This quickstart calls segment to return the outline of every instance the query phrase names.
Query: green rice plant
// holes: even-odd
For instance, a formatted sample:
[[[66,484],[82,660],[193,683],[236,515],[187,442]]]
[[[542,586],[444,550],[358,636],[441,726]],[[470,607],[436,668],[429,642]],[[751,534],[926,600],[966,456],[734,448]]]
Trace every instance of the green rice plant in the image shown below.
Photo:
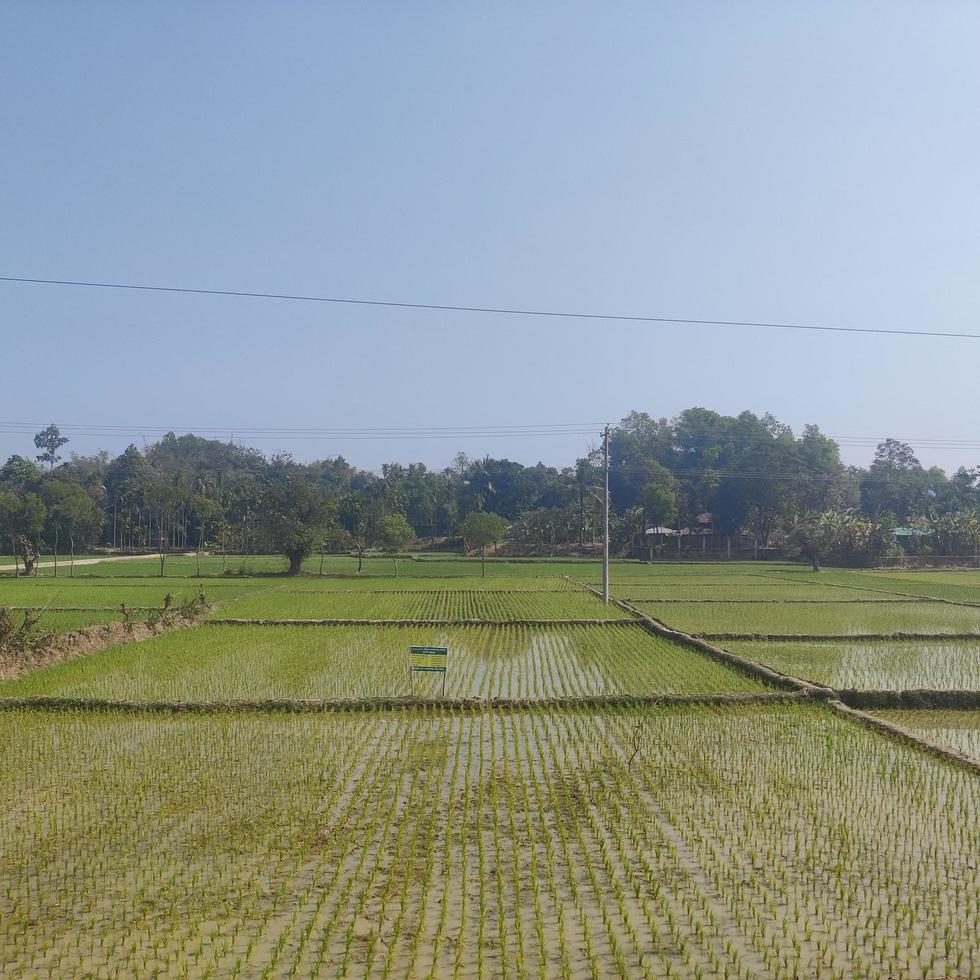
[[[724,600],[761,602],[766,601],[839,600],[860,599],[861,595],[840,586],[804,583],[781,582],[759,576],[752,577],[747,575],[735,580],[714,581],[710,579],[691,581],[672,580],[666,583],[645,581],[613,582],[611,590],[613,595],[632,601]]]
[[[843,635],[935,634],[980,633],[980,609],[937,602],[892,602],[792,604],[701,603],[667,604],[652,602],[635,602],[637,608],[658,620],[685,632],[707,634]]]
[[[274,620],[433,620],[454,621],[475,619],[495,622],[546,620],[630,619],[630,615],[614,604],[604,604],[589,592],[525,592],[496,590],[348,592],[335,591],[293,592],[275,590],[256,593],[234,600],[223,600],[211,618]]]
[[[344,575],[316,577],[310,576],[280,579],[270,578],[240,580],[246,585],[252,584],[254,591],[262,589],[288,594],[322,594],[362,592],[418,594],[433,591],[470,592],[520,592],[528,594],[543,592],[583,592],[582,588],[570,579],[555,575],[539,575],[531,577],[499,574],[488,578],[471,575],[462,575],[454,577],[416,576],[382,577],[374,575],[368,576]]]
[[[830,582],[841,588],[846,588],[858,594],[863,591],[895,595],[913,595],[928,598],[947,599],[960,602],[980,604],[980,571],[933,571],[865,570],[857,571],[833,570],[806,578],[806,582]]]
[[[605,694],[636,694],[764,691],[759,682],[694,651],[655,636],[633,622],[600,626],[569,626],[558,623],[552,628],[498,625],[455,627],[346,627],[204,626],[163,635],[142,643],[110,648],[0,684],[1,695],[20,697],[36,695],[142,701],[214,701],[244,699],[321,699],[440,694],[442,677],[438,675],[409,675],[407,657],[412,644],[447,645],[450,651],[445,693],[451,697],[537,698]]]
[[[903,728],[915,735],[980,760],[980,711],[951,709],[881,710],[871,713]]]
[[[790,675],[835,688],[895,690],[915,689],[980,690],[980,643],[971,641],[917,640],[908,639],[897,641],[869,640],[854,642],[839,641],[806,643],[782,642],[727,641],[724,646],[733,652]]]
[[[55,635],[96,625],[100,625],[112,622],[122,621],[123,617],[122,610],[118,606],[115,610],[95,611],[74,611],[46,610],[41,617],[37,629],[41,632]],[[13,610],[14,615],[22,615],[25,610]]]
[[[430,578],[479,578],[485,581],[500,577],[530,580],[539,577],[555,578],[567,575],[579,578],[592,576],[602,567],[594,560],[531,560],[508,558],[486,558],[485,575],[479,558],[447,557],[436,557],[428,555],[405,556],[397,560],[398,579],[423,580]],[[376,579],[396,578],[391,557],[367,556],[363,559],[361,573],[357,573],[358,559],[347,556],[328,557],[324,570],[325,576],[334,573]],[[319,557],[312,557],[304,563],[304,570],[311,574],[319,574]]]
[[[217,601],[243,596],[255,591],[270,590],[279,584],[276,579],[250,579],[233,581],[170,577],[144,580],[132,578],[54,580],[46,579],[18,579],[0,580],[0,605],[15,606],[37,606],[48,605],[52,608],[79,609],[117,608],[123,602],[135,608],[161,607],[165,594],[172,594],[178,603],[197,596],[200,588],[204,587],[208,596]]]
[[[684,581],[715,578],[735,580],[762,575],[767,576],[800,571],[803,566],[794,563],[722,561],[718,562],[677,562],[613,561],[611,565],[611,575],[621,580],[627,579],[637,581],[648,580],[653,581],[669,579]],[[595,574],[587,578],[583,575],[577,577],[593,582],[601,581],[601,574]],[[601,573],[601,566],[595,562],[592,567],[596,573]]]

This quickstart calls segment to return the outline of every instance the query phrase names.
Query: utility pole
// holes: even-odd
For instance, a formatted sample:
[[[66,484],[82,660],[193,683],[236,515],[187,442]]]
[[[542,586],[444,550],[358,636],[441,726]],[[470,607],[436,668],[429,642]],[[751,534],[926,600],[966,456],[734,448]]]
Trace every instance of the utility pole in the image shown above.
[[[604,603],[609,604],[609,425],[606,424],[603,434],[604,482],[604,528],[603,551],[603,595]]]

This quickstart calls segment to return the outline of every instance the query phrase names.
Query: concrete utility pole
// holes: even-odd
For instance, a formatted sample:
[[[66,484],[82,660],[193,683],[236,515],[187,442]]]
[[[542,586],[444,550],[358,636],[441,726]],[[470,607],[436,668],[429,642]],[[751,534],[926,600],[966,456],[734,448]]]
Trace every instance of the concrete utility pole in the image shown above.
[[[609,604],[609,425],[606,424],[603,434],[604,480],[604,527],[603,550],[603,596],[605,604]]]

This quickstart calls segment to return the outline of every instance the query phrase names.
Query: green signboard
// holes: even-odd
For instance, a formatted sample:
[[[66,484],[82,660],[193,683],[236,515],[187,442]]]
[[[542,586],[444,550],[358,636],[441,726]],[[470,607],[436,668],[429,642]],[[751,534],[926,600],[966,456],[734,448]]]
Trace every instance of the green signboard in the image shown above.
[[[444,647],[418,646],[410,646],[409,671],[434,672],[446,673],[448,657],[448,648]]]

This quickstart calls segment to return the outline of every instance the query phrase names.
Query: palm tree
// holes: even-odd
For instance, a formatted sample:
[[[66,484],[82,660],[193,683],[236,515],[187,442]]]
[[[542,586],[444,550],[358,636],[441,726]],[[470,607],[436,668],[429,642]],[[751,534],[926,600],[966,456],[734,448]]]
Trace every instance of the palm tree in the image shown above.
[[[497,493],[486,465],[490,462],[488,456],[481,461],[472,463],[469,470],[468,478],[463,481],[463,485],[470,488],[478,512],[484,510],[489,497]]]

